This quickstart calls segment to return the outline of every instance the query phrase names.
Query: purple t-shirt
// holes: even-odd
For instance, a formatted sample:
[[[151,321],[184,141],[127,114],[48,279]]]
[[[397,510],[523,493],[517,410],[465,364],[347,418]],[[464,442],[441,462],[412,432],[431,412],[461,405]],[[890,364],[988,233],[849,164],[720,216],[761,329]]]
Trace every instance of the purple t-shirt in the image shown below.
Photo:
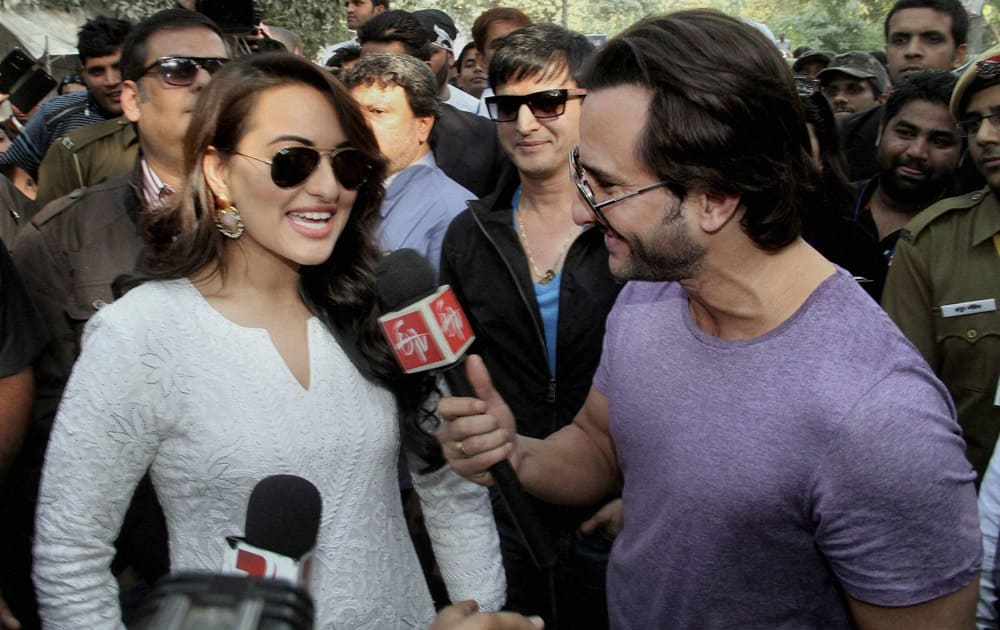
[[[981,554],[973,477],[948,392],[881,309],[841,270],[822,283],[799,310],[777,328],[752,340],[726,341],[702,332],[691,319],[687,295],[678,284],[632,282],[623,289],[608,319],[603,355],[593,383],[609,399],[611,431],[624,477],[624,528],[614,546],[608,571],[609,607],[613,628],[844,628],[852,625],[840,587],[855,598],[880,606],[917,604],[959,590],[978,574]]]

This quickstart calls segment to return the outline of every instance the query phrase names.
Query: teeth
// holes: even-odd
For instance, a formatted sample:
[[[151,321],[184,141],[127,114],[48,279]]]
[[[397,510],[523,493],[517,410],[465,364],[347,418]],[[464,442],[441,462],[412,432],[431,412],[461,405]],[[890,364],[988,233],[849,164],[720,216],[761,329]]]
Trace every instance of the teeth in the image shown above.
[[[333,213],[325,212],[293,212],[289,214],[294,217],[317,221],[325,221],[330,219]]]

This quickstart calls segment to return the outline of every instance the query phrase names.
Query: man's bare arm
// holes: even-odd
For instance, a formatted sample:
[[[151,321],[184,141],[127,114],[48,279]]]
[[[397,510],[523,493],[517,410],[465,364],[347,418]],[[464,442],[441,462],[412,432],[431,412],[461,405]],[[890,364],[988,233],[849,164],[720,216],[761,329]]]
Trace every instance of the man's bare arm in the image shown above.
[[[0,480],[2,480],[20,451],[29,420],[34,388],[32,371],[29,367],[16,374],[0,378]]]
[[[509,408],[493,387],[485,366],[479,357],[471,356],[467,362],[467,374],[478,398],[443,398],[437,408],[445,420],[438,431],[437,436],[448,462],[457,473],[479,483],[487,485],[493,483],[488,471],[491,465],[509,458],[527,491],[542,499],[564,504],[589,504],[599,501],[616,492],[621,482],[613,443],[608,432],[608,401],[593,388],[573,423],[542,441],[517,435],[515,421]]]

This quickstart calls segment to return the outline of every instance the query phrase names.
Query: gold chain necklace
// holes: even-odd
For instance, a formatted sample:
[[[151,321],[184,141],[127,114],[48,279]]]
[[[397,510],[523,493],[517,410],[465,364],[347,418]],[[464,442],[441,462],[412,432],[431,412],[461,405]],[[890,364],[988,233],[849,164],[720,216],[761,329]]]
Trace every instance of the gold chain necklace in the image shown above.
[[[569,235],[563,244],[555,261],[552,268],[545,270],[545,273],[539,271],[532,254],[529,246],[525,228],[523,222],[521,212],[517,212],[517,220],[521,242],[529,263],[533,278],[537,277],[539,284],[546,285],[554,279],[556,274],[556,269],[558,269],[572,242],[579,232],[575,231]]]

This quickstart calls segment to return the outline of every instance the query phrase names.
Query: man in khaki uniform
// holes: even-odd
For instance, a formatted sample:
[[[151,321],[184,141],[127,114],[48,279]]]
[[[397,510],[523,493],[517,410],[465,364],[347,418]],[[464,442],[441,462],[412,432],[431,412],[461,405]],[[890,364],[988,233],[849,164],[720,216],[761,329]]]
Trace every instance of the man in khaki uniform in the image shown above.
[[[954,89],[949,106],[962,134],[968,138],[969,155],[988,183],[985,189],[939,202],[918,215],[905,228],[898,243],[883,295],[883,307],[930,364],[952,394],[967,445],[967,456],[982,479],[1000,431],[1000,225],[1000,46],[995,46],[966,70]]]
[[[19,458],[8,477],[0,511],[0,592],[28,628],[37,626],[30,574],[34,508],[46,441],[63,389],[79,352],[81,335],[89,318],[119,292],[123,281],[136,274],[143,248],[142,215],[157,209],[167,194],[179,188],[183,172],[183,138],[201,91],[211,82],[211,72],[220,68],[229,56],[224,35],[207,16],[185,9],[170,9],[154,14],[136,26],[122,46],[122,110],[138,132],[140,150],[128,172],[88,188],[76,190],[43,208],[20,230],[11,254],[51,339],[35,363],[36,388],[31,421]],[[151,486],[140,485],[117,542],[119,555],[112,567],[124,593],[136,584],[136,574],[149,583],[165,571],[167,562],[165,533],[156,526],[160,519]]]
[[[89,187],[119,175],[130,172],[135,165],[139,147],[139,141],[135,126],[124,115],[104,122],[88,125],[72,131],[52,144],[46,153],[39,167],[37,195],[36,200],[40,207],[79,188]]]

